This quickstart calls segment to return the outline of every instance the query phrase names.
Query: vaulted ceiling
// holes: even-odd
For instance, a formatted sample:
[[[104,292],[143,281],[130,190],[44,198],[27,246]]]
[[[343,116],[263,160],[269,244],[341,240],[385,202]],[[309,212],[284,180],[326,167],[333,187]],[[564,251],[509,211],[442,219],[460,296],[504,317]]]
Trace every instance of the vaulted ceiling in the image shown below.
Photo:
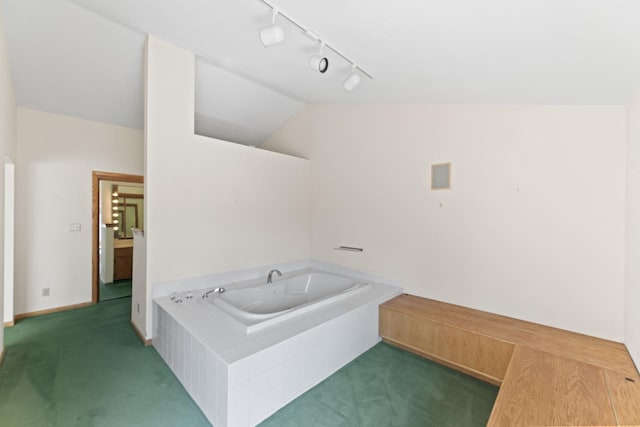
[[[145,33],[152,33],[196,54],[196,130],[201,134],[257,146],[306,103],[441,103],[474,104],[624,104],[640,82],[640,0],[405,0],[392,2],[376,0],[330,0],[318,1],[272,0],[281,10],[343,52],[374,77],[372,81],[366,78],[354,92],[345,92],[341,84],[350,72],[350,64],[327,50],[331,68],[324,76],[308,68],[308,57],[317,51],[317,44],[288,22],[279,20],[286,33],[284,43],[266,49],[261,45],[257,31],[270,23],[271,9],[260,0],[2,0],[0,5],[9,43],[10,58],[18,105],[119,125],[142,128],[143,114],[143,58]]]

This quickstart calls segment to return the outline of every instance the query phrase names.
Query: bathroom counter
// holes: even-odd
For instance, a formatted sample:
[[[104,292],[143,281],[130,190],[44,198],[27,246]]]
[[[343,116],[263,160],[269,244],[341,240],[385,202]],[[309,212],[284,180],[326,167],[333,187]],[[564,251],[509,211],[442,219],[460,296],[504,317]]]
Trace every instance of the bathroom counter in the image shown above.
[[[114,248],[129,248],[133,247],[134,244],[133,239],[114,239]]]

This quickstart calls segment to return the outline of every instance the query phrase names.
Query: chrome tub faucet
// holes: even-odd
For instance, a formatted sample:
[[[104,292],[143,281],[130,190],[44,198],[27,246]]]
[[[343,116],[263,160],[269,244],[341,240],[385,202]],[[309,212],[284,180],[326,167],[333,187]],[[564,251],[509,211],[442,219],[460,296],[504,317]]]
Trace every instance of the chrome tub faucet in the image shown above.
[[[275,269],[272,269],[268,274],[267,280],[267,284],[271,284],[272,282],[272,277],[274,273],[279,277],[283,276],[282,275],[282,274],[279,270]]]
[[[212,293],[216,293],[221,294],[225,292],[225,288],[223,287],[218,287],[213,289],[212,289],[204,293],[202,297],[204,299],[208,299],[210,294]]]

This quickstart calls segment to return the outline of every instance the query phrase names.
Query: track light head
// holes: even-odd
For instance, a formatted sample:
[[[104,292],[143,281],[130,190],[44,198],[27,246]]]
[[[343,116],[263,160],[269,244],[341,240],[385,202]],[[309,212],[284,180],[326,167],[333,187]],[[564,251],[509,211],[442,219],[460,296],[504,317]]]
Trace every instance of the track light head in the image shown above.
[[[281,14],[282,22],[286,21],[299,29],[309,38],[320,45],[319,53],[310,57],[308,62],[311,69],[322,74],[326,73],[329,68],[329,61],[327,57],[323,55],[323,50],[325,46],[334,53],[333,58],[345,61],[353,66],[350,74],[343,83],[344,89],[349,92],[355,90],[359,85],[364,77],[374,78],[362,68],[355,65],[353,61],[333,45],[326,43],[320,36],[285,13],[283,13],[272,4],[272,0],[259,0],[272,10],[272,16],[271,25],[263,28],[259,31],[261,41],[264,47],[269,47],[283,42],[285,37],[283,27],[276,24],[276,18]]]
[[[321,73],[325,73],[328,69],[329,63],[327,58],[321,56],[315,55],[310,58],[309,62],[310,68]]]
[[[357,74],[356,69],[357,68],[354,64],[352,67],[352,72],[350,76],[345,80],[343,85],[345,90],[349,92],[353,91],[360,83],[361,82],[361,78],[359,74]]]
[[[323,56],[323,52],[325,43],[321,41],[319,54],[311,56],[309,60],[309,64],[312,70],[317,71],[321,73],[325,73],[328,69],[329,65],[329,62],[327,58]]]
[[[269,47],[281,43],[284,39],[284,32],[282,28],[278,25],[274,24],[264,28],[260,30],[260,38],[262,43],[264,47]]]
[[[284,32],[281,26],[274,23],[279,12],[274,8],[273,12],[271,25],[263,28],[259,32],[261,41],[264,47],[269,47],[283,42],[284,38]]]

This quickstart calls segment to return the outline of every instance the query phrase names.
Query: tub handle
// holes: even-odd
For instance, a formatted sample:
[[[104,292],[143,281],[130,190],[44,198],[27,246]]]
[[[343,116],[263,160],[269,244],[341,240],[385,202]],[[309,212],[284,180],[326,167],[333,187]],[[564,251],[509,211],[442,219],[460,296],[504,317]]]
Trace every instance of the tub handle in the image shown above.
[[[202,299],[208,299],[210,294],[212,293],[216,293],[221,294],[225,292],[225,288],[223,287],[217,287],[217,288],[209,290],[203,294]]]

